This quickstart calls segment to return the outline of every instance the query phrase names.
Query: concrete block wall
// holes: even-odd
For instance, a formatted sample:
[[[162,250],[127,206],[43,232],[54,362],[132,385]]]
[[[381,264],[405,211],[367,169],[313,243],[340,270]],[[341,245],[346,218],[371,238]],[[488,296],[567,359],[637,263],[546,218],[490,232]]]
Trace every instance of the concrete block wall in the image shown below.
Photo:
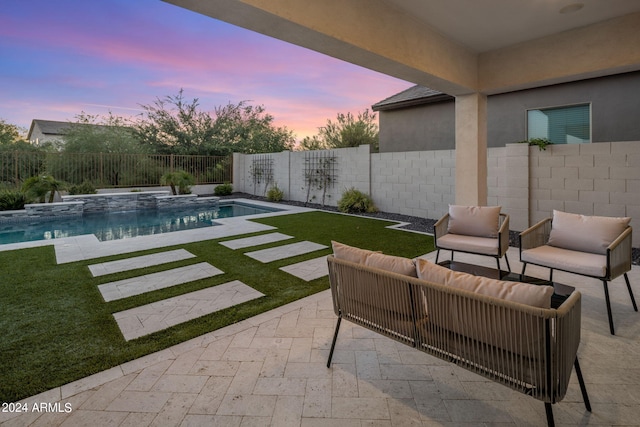
[[[525,230],[529,225],[529,174],[530,170],[529,161],[529,147],[524,144],[509,144],[504,147],[488,149],[487,159],[488,191],[487,206],[502,206],[502,211],[510,216],[510,229],[520,231]]]
[[[448,211],[448,205],[454,203],[455,191],[455,152],[451,150],[439,150],[435,151],[380,153],[371,155],[371,195],[378,208],[382,211],[435,219],[439,218]]]
[[[627,141],[623,142],[607,142],[587,144],[550,145],[545,152],[529,146],[531,168],[530,173],[530,212],[529,216],[531,224],[551,216],[554,209],[580,214],[619,217],[627,216],[632,218],[631,226],[636,230],[633,237],[633,247],[640,247],[640,141]]]
[[[510,216],[510,228],[515,231],[521,231],[552,214],[553,209],[589,215],[612,216],[629,216],[636,231],[633,240],[633,247],[640,247],[640,141],[585,144],[551,145],[544,151],[522,144],[509,144],[504,147],[489,148],[487,152],[488,172],[488,205],[500,205]],[[333,150],[337,159],[337,185],[328,191],[326,205],[335,206],[345,188],[354,187],[370,195],[381,211],[437,219],[448,211],[448,204],[455,204],[455,150],[444,150],[389,153],[370,153],[368,146]],[[275,179],[288,200],[306,201],[304,177],[305,152],[273,153]],[[237,191],[254,192],[246,184],[251,156],[234,155],[234,187]],[[316,190],[310,194],[317,197],[312,202],[319,202],[322,194]]]

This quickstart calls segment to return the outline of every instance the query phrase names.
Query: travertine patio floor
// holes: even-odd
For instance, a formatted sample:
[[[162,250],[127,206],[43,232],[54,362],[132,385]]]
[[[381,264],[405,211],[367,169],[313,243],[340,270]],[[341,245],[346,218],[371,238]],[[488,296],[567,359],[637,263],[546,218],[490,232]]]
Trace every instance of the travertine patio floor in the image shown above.
[[[68,413],[33,413],[22,415],[0,413],[2,426],[30,425],[55,426],[157,426],[164,425],[201,426],[337,426],[546,425],[543,403],[357,326],[343,322],[332,367],[325,367],[336,319],[328,290],[239,323],[30,398],[25,402],[70,403],[72,410]],[[575,375],[566,399],[553,406],[557,425],[638,425],[640,418],[640,314],[633,311],[623,279],[616,280],[610,287],[617,336],[609,334],[601,282],[558,272],[554,280],[575,286],[583,293],[582,318],[582,342],[579,352],[580,361],[593,408],[593,413],[586,413]],[[493,267],[493,259],[460,254],[455,258]],[[640,269],[634,266],[630,276],[636,295],[640,294]],[[513,269],[519,271],[517,248],[509,251]],[[546,277],[547,271],[530,266],[527,274]]]

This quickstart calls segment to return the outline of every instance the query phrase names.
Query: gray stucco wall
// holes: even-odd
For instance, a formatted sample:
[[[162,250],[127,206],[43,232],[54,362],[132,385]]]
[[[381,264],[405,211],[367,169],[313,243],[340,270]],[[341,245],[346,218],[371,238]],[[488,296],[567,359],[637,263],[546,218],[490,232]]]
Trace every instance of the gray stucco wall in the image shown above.
[[[455,106],[454,101],[423,105],[417,107],[383,111],[379,111],[380,145],[380,152],[401,152],[408,151],[452,149],[455,138]]]
[[[507,144],[526,139],[526,110],[575,104],[590,103],[592,107],[592,142],[631,141],[640,141],[640,127],[637,122],[640,116],[640,72],[632,72],[623,74],[490,96],[487,104],[487,147],[503,147]],[[380,152],[451,149],[455,149],[455,105],[453,101],[449,101],[396,110],[380,111]]]
[[[504,94],[488,97],[488,147],[497,147],[526,139],[526,110],[575,104],[592,103],[592,142],[629,141],[640,141],[640,127],[637,122],[640,115],[640,97],[634,94],[640,94],[640,71],[612,76]]]

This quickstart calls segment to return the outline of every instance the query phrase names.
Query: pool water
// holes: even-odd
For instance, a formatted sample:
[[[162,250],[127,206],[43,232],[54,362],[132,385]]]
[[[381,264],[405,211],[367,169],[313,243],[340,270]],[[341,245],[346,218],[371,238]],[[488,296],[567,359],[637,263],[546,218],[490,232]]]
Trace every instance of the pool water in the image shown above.
[[[0,244],[17,243],[22,242],[54,239],[89,234],[94,234],[101,241],[115,240],[155,234],[215,226],[215,219],[250,215],[273,212],[278,210],[236,203],[222,204],[218,208],[206,207],[191,207],[187,209],[146,210],[106,213],[86,214],[80,217],[76,217],[44,221],[22,222],[0,225]]]

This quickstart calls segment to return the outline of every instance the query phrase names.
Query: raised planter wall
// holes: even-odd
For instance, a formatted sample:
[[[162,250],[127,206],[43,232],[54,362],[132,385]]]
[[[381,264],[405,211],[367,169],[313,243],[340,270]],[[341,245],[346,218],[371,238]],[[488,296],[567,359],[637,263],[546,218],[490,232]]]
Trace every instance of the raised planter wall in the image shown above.
[[[81,216],[85,213],[130,211],[132,210],[153,209],[183,208],[190,206],[218,206],[219,197],[205,197],[199,198],[195,195],[171,195],[166,191],[118,193],[84,195],[62,196],[64,202],[27,204],[23,210],[0,211],[0,223],[18,222],[36,219],[53,219],[61,217]]]

